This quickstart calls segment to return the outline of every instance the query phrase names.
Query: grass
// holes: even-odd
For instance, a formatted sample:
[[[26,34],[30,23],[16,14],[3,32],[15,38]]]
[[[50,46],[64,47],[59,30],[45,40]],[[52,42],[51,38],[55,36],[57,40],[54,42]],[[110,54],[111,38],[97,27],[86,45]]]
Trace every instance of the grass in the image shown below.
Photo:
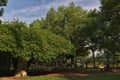
[[[63,76],[59,77],[61,76],[56,77],[50,76],[44,76],[33,78],[26,78],[21,80],[120,80],[120,75],[113,74],[109,73],[95,73],[97,74],[93,73],[95,74],[90,74],[87,76],[80,76],[74,77],[76,76],[72,77],[74,76]]]
[[[41,77],[31,78],[21,79],[24,80],[69,80],[67,78],[63,77],[52,77],[45,76]]]

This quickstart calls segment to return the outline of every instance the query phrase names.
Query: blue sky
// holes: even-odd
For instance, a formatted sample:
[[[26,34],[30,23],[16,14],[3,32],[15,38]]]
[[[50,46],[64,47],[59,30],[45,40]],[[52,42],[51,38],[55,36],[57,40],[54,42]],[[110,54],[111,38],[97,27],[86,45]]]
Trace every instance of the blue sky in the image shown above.
[[[74,2],[76,6],[82,6],[83,8],[88,10],[96,8],[97,9],[99,9],[100,4],[99,0],[7,0],[9,1],[7,6],[3,8],[5,9],[4,14],[2,17],[2,20],[12,20],[14,18],[18,18],[22,21],[27,22],[25,23],[29,23],[36,19],[40,19],[41,17],[45,17],[46,14],[48,10],[52,7],[54,7],[56,10],[59,6],[63,5],[68,6],[70,2]]]

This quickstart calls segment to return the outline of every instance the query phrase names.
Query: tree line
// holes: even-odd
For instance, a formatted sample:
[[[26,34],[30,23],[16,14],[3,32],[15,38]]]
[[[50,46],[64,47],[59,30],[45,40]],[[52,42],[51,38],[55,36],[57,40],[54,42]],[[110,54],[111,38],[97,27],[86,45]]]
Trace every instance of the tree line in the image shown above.
[[[70,3],[69,6],[60,6],[56,11],[54,8],[50,8],[45,18],[38,19],[33,21],[28,27],[25,23],[15,19],[12,21],[4,22],[0,24],[0,67],[3,68],[8,69],[12,66],[15,74],[19,73],[22,70],[27,70],[31,64],[36,62],[40,64],[50,65],[65,67],[69,66],[72,67],[76,67],[78,66],[78,62],[83,59],[84,63],[86,64],[86,68],[89,66],[87,66],[90,61],[93,63],[93,68],[97,67],[95,63],[101,63],[101,62],[109,68],[112,61],[114,65],[116,62],[118,66],[120,59],[120,7],[120,2],[117,0],[100,0],[101,4],[100,8],[99,10],[93,9],[95,10],[85,10],[81,7],[79,6],[75,6],[73,2]],[[100,54],[95,54],[96,50]],[[89,56],[90,52],[92,55],[92,57]]]

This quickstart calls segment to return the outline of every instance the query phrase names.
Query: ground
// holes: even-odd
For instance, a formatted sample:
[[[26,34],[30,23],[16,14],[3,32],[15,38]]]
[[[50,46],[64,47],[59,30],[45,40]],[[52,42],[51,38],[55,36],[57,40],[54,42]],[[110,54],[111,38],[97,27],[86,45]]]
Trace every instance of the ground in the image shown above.
[[[52,77],[57,76],[87,76],[87,74],[83,74],[73,73],[66,73],[62,72],[64,73],[55,73],[43,75],[39,75],[42,76],[54,76]],[[13,77],[4,77],[0,78],[0,80],[19,80],[21,78],[19,77],[15,77],[11,76]],[[29,77],[28,78],[33,76],[28,76],[25,78]],[[36,75],[35,77],[37,77]]]

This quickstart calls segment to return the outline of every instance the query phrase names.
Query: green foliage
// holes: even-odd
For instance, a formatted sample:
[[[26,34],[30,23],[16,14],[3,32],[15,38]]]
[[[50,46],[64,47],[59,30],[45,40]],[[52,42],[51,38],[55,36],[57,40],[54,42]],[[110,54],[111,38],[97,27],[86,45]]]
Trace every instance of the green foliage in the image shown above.
[[[0,0],[0,7],[2,6],[6,6],[8,1],[9,0]],[[4,9],[2,8],[0,8],[0,12],[0,16],[2,16]]]
[[[12,39],[15,37],[12,35],[11,34],[11,33],[9,29],[8,30],[8,25],[2,25],[1,23],[0,28],[0,51],[7,52],[13,52],[13,48],[15,48],[14,41],[16,40]]]
[[[0,42],[1,46],[0,47],[0,51],[5,52],[9,52],[7,51],[11,52],[12,56],[15,57],[19,57],[24,59],[29,60],[32,58],[36,60],[43,61],[41,62],[46,61],[48,61],[52,59],[52,58],[56,58],[57,55],[62,54],[71,54],[72,48],[73,47],[71,43],[67,40],[61,36],[53,34],[53,33],[47,30],[42,29],[39,27],[38,26],[40,25],[34,25],[33,27],[31,26],[32,27],[27,27],[25,23],[21,22],[18,20],[12,20],[14,21],[3,23],[5,24],[1,24],[0,29]]]
[[[97,49],[99,49],[101,42],[102,34],[101,25],[102,27],[101,23],[102,23],[100,19],[101,19],[100,16],[99,11],[95,10],[90,10],[87,14],[86,19],[84,21],[84,27],[82,27],[79,31],[79,33],[82,33],[80,35],[83,40],[84,44],[84,46],[85,46],[89,49],[93,50],[94,51]]]
[[[54,59],[56,59],[57,56],[67,54],[71,54],[73,46],[72,45],[70,42],[71,41],[66,40],[66,39],[59,35],[56,35],[46,30],[45,31],[42,35],[44,35],[42,39],[44,39],[42,40],[46,42],[44,42],[45,44],[44,45],[47,53],[49,53],[49,58],[50,56]]]
[[[102,15],[103,13],[104,21],[109,21],[111,25],[111,22],[113,24],[117,24],[115,25],[120,24],[120,19],[119,21],[120,15],[119,11],[120,13],[119,8],[120,10],[120,1],[116,0],[101,0],[101,5],[102,3],[101,9]]]
[[[67,40],[63,37],[59,35],[57,35],[45,29],[41,29],[40,27],[36,26],[29,28],[33,31],[34,29],[36,33],[37,31],[41,39],[41,41],[42,45],[40,45],[42,48],[41,52],[42,52],[41,56],[42,55],[40,59],[39,57],[40,61],[44,62],[42,61],[50,61],[51,59],[55,59],[58,55],[65,54],[71,54],[71,52],[73,47],[71,43],[69,43],[71,42]],[[40,40],[35,40],[39,42]],[[36,57],[38,58],[38,54]]]
[[[46,22],[47,26],[47,29],[51,31],[56,34],[58,34],[64,37],[70,41],[71,41],[71,42],[74,46],[75,53],[77,52],[76,50],[82,51],[81,46],[79,43],[81,43],[79,39],[80,38],[79,33],[80,35],[79,31],[84,24],[83,22],[87,13],[85,12],[87,11],[83,10],[80,6],[75,6],[74,3],[70,3],[68,7],[62,6],[60,6],[56,12],[54,9],[55,8],[51,8],[48,12],[45,21],[46,19],[47,24]],[[80,53],[79,51],[78,54]]]
[[[8,0],[0,0],[0,6],[6,6],[8,2]]]
[[[70,38],[74,36],[74,32],[76,32],[77,28],[80,27],[80,23],[82,22],[82,17],[83,19],[86,14],[86,11],[81,8],[80,6],[76,6],[72,3],[70,3],[71,4],[67,7],[63,6],[60,6],[56,12],[54,9],[55,8],[52,8],[48,11],[46,19],[47,21],[47,28],[53,32],[54,33],[59,34],[66,37],[66,38],[70,39],[72,39]]]
[[[120,37],[119,39],[120,35],[120,19],[119,21],[120,15],[120,11],[119,10],[120,6],[120,2],[117,0],[101,0],[101,5],[102,3],[101,9],[102,19],[104,26],[103,31],[105,39],[105,44],[104,42],[105,45],[103,46],[107,45],[106,48],[107,46],[110,51],[115,51],[113,50],[118,51],[120,50],[120,45],[119,47],[120,43]],[[109,45],[111,46],[108,46]]]

